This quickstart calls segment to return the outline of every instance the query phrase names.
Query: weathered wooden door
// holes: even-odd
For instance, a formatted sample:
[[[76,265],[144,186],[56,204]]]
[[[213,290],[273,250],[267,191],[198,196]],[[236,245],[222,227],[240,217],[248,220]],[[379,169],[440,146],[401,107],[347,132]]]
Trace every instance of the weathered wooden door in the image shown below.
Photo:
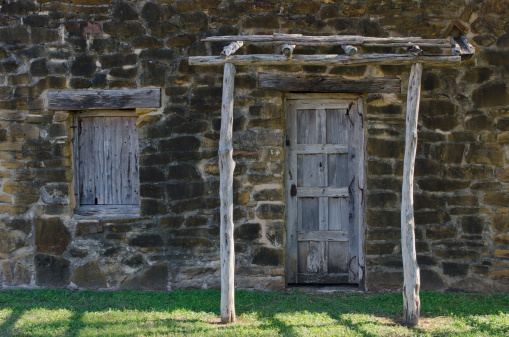
[[[361,226],[363,202],[362,194],[364,158],[362,108],[360,99],[287,99],[286,104],[287,129],[286,134],[286,179],[287,201],[287,283],[360,283],[360,267],[363,263],[361,244]]]

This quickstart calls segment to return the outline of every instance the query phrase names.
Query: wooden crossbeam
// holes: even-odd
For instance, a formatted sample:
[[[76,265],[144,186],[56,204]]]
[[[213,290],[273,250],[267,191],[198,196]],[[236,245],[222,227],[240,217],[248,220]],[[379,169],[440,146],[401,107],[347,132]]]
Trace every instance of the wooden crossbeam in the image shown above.
[[[266,74],[261,73],[259,76],[259,88],[264,89],[271,89],[287,91],[318,92],[331,92],[354,93],[400,93],[401,81],[397,78],[374,78],[352,79],[347,79],[335,76],[316,76],[294,75]]]
[[[293,55],[291,59],[283,55],[263,54],[257,54],[255,55],[233,55],[228,58],[224,58],[216,56],[197,56],[189,57],[189,64],[197,66],[220,65],[227,63],[231,63],[237,65],[319,65],[323,66],[346,65],[372,65],[376,64],[387,65],[411,65],[415,63],[421,63],[434,66],[447,66],[460,63],[462,57],[458,56],[430,55],[420,56],[401,54],[367,54],[350,56],[346,55]]]
[[[407,46],[410,44],[417,44],[428,47],[451,47],[451,43],[446,39],[424,39],[420,37],[389,37],[385,38],[375,37],[367,37],[351,35],[335,36],[304,36],[296,34],[275,34],[273,35],[257,35],[239,36],[235,35],[227,36],[215,36],[202,39],[205,42],[221,42],[242,41],[254,43],[292,44],[318,46],[343,45],[367,45],[374,46],[396,44],[395,46]]]

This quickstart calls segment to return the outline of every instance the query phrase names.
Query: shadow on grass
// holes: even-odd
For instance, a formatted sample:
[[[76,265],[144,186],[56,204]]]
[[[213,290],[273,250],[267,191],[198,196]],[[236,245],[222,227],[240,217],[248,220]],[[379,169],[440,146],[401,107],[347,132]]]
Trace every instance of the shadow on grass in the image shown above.
[[[220,292],[212,290],[204,291],[146,292],[110,292],[47,290],[13,290],[0,292],[0,310],[11,310],[0,326],[0,336],[23,335],[51,335],[42,332],[60,327],[65,336],[75,336],[108,329],[112,331],[111,335],[128,337],[148,334],[207,335],[228,334],[249,335],[249,331],[240,327],[256,328],[268,334],[291,336],[303,335],[305,331],[333,327],[340,329],[347,335],[351,334],[369,337],[378,335],[377,328],[398,327],[395,322],[401,322],[402,308],[401,294],[367,294],[353,293],[317,294],[297,292],[276,292],[268,293],[241,291],[236,292],[237,316],[255,317],[257,322],[244,322],[227,326],[216,324],[219,316]],[[497,315],[508,311],[509,295],[483,295],[447,294],[422,292],[422,316],[431,319],[446,316],[458,318],[481,334],[492,335],[503,335],[509,328],[503,324],[495,326],[474,318],[479,315]],[[22,323],[18,332],[15,328],[24,314],[37,309],[57,310],[62,309],[67,310],[72,314],[68,319],[55,322],[43,322],[38,325],[40,332],[32,333]],[[132,332],[125,330],[137,324],[145,330]],[[118,320],[112,312],[120,314],[132,312]],[[417,328],[406,332],[425,333],[425,329]],[[322,317],[324,322],[316,321],[314,317]],[[178,318],[169,318],[170,314]],[[375,328],[367,328],[367,324]]]
[[[24,310],[13,310],[4,321],[0,326],[0,333],[5,334],[5,336],[13,335],[12,334],[14,330],[14,327],[17,321],[23,316],[24,312]]]

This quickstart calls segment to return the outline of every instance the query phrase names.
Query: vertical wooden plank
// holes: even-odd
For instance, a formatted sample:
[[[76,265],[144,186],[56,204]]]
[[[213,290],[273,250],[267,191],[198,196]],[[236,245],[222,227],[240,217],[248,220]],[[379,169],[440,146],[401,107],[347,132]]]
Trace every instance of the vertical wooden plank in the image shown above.
[[[79,126],[78,117],[76,114],[72,114],[72,121],[73,129],[72,127],[73,135],[73,163],[74,181],[73,179],[74,188],[75,206],[78,208],[81,202],[80,197],[80,178],[79,155]]]
[[[103,196],[104,204],[113,204],[113,173],[112,146],[112,122],[111,117],[105,117],[104,130],[104,157],[106,177],[105,191],[105,195]]]
[[[299,198],[299,226],[298,231],[318,231],[320,226],[319,221],[319,198]],[[299,263],[302,268],[300,271],[306,273],[318,273],[321,265],[320,253],[316,246],[320,244],[316,242],[298,242],[299,248],[299,258],[306,260]]]
[[[286,122],[286,159],[287,165],[285,173],[286,187],[287,218],[286,222],[287,228],[287,265],[286,274],[288,283],[297,283],[298,263],[301,259],[298,259],[297,228],[299,216],[297,214],[297,210],[300,209],[297,196],[292,194],[293,187],[297,188],[297,157],[294,150],[297,140],[297,112],[293,100],[286,100],[286,113],[287,117]]]
[[[358,180],[358,154],[360,150],[357,143],[358,131],[360,128],[357,100],[352,100],[345,114],[349,123],[348,125],[349,131],[349,164],[348,173],[349,179],[348,216],[349,248],[349,259],[348,266],[350,283],[358,283],[358,253],[359,249],[358,244],[358,226],[357,209],[359,205]]]
[[[233,151],[232,139],[233,131],[233,102],[235,67],[230,63],[226,63],[224,67],[220,138],[219,145],[220,190],[221,205],[220,210],[221,221],[220,228],[220,248],[221,270],[221,321],[224,323],[230,323],[235,321],[234,282],[235,259],[234,250],[234,241],[233,232],[234,228],[233,217],[233,174],[235,166],[232,155]]]
[[[359,98],[357,102],[358,104],[358,119],[359,127],[357,128],[358,136],[355,137],[358,149],[358,157],[357,155],[358,162],[357,166],[358,192],[357,223],[356,227],[358,240],[358,281],[360,289],[365,290],[365,277],[364,273],[365,259],[364,253],[365,227],[365,200],[364,193],[366,185],[365,175],[366,175],[365,151],[366,147],[364,133],[364,102],[363,98]]]
[[[406,132],[405,151],[403,173],[402,199],[401,214],[401,234],[403,267],[404,277],[403,295],[404,303],[404,312],[406,324],[410,326],[417,326],[420,315],[420,299],[419,295],[420,283],[420,276],[419,269],[416,258],[415,235],[415,227],[413,205],[413,193],[414,171],[417,143],[417,131],[420,93],[422,70],[422,64],[417,63],[412,65],[408,88],[407,101]]]
[[[81,204],[94,204],[94,170],[93,172],[94,162],[93,149],[94,123],[93,119],[89,118],[80,118],[81,125],[80,150],[80,165],[83,169],[82,182],[82,193]]]
[[[139,169],[139,146],[138,131],[136,125],[136,117],[132,117],[130,121],[130,126],[129,137],[130,143],[129,150],[130,148],[129,157],[129,186],[133,186],[129,189],[132,191],[132,204],[136,205],[140,205],[140,192]]]
[[[94,179],[95,189],[94,204],[97,198],[97,204],[105,204],[103,199],[105,190],[105,177],[103,173],[105,163],[104,160],[104,149],[103,145],[104,139],[104,123],[103,118],[97,117],[90,117],[90,120],[94,120],[94,130],[92,150],[93,151],[95,167],[94,165]]]
[[[120,199],[122,204],[132,204],[131,199],[132,195],[130,191],[129,174],[129,154],[130,150],[129,133],[129,128],[130,118],[126,117],[121,117],[121,128],[119,133],[121,145],[120,150],[120,165],[121,169],[119,173],[121,182],[120,189]]]
[[[113,204],[119,205],[124,203],[121,197],[121,172],[124,168],[122,166],[121,156],[122,146],[122,138],[121,134],[122,126],[121,128],[122,118],[117,118],[114,118],[113,126],[114,124],[113,133],[114,144],[113,147],[114,154],[113,163],[113,168],[114,172],[113,179],[113,189],[114,199]]]
[[[326,117],[327,115],[325,109],[317,109],[316,113],[317,115],[317,130],[316,128],[317,136],[316,143],[321,144],[325,144],[327,139],[327,122]],[[319,197],[319,231],[325,231],[329,230],[328,201],[328,197]],[[329,187],[328,176],[328,156],[322,153],[318,167],[318,186],[325,187]],[[328,254],[328,243],[324,241],[319,243],[319,250],[318,255],[320,263],[319,272],[322,274],[326,274],[328,269],[328,264],[327,260]]]

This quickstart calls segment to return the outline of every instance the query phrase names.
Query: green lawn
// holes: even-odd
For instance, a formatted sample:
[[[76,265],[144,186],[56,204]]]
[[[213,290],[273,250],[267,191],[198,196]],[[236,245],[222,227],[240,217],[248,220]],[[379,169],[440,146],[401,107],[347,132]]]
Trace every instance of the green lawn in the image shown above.
[[[238,291],[236,297],[237,322],[229,325],[220,324],[219,314],[220,292],[211,290],[204,291],[146,292],[104,292],[49,290],[11,290],[0,292],[0,336],[190,336],[415,336],[509,336],[509,294],[492,295],[425,292],[421,293],[422,311],[420,324],[416,329],[410,329],[401,325],[402,307],[402,295],[393,293],[377,294],[349,293],[317,294],[294,291],[264,293],[260,292]]]

